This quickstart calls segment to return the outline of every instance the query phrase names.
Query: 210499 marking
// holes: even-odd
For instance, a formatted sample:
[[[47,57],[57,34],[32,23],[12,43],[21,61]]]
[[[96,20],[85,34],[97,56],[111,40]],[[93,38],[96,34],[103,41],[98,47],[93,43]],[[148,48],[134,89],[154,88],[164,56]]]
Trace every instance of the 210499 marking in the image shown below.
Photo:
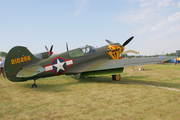
[[[28,61],[32,60],[31,59],[31,57],[29,56],[25,56],[23,57],[12,59],[11,58],[11,63],[12,65],[25,62]]]

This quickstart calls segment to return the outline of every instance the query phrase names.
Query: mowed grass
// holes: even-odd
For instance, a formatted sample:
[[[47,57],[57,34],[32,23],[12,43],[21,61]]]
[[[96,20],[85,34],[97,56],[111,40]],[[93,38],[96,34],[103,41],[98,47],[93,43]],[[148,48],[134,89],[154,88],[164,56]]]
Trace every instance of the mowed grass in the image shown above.
[[[1,77],[0,75],[0,119],[14,119],[18,120],[31,119],[52,119],[50,120],[59,119],[99,119],[97,120],[106,119],[113,119],[137,120],[141,119],[152,120],[156,119],[169,120],[171,119],[176,120],[180,120],[180,65],[176,66],[172,64],[165,64],[161,65],[158,64],[154,65],[148,65],[144,66],[145,71],[138,71],[136,66],[136,71],[132,71],[132,67],[127,67],[121,75],[123,80],[119,82],[111,82],[111,76],[83,79],[78,79],[71,76],[59,76],[53,77],[37,80],[38,88],[33,89],[31,86],[34,82],[32,80],[25,82],[21,82],[15,83]]]

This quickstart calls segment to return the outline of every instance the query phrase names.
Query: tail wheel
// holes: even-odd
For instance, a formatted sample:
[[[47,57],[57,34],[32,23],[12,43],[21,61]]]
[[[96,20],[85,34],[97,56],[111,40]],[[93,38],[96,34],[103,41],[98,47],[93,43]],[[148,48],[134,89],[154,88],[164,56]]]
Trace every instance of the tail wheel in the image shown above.
[[[112,80],[115,81],[120,81],[121,79],[121,75],[119,74],[115,75],[112,75]]]
[[[34,84],[33,83],[32,88],[37,88],[37,86],[38,85]]]
[[[34,85],[33,83],[32,88],[37,88],[36,81],[36,79],[34,79]]]

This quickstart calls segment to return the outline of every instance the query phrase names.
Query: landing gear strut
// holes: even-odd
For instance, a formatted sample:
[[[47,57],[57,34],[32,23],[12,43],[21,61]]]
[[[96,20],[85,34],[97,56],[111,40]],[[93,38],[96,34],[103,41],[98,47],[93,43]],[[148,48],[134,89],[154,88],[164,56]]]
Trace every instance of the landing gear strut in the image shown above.
[[[35,85],[36,81],[34,78],[34,85],[33,83],[32,88],[37,88],[37,87],[36,83]]]
[[[115,83],[115,81],[120,81],[121,79],[121,75],[119,74],[115,75],[112,75],[112,79]]]

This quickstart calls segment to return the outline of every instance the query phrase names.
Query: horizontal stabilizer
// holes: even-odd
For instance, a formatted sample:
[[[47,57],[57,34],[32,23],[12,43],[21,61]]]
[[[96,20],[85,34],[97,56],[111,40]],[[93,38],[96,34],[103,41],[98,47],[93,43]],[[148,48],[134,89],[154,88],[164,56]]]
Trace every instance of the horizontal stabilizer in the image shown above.
[[[33,66],[24,68],[18,72],[18,75],[17,73],[16,77],[21,78],[25,78],[32,77],[36,75],[45,71],[46,70],[42,67],[38,65],[37,66]]]

